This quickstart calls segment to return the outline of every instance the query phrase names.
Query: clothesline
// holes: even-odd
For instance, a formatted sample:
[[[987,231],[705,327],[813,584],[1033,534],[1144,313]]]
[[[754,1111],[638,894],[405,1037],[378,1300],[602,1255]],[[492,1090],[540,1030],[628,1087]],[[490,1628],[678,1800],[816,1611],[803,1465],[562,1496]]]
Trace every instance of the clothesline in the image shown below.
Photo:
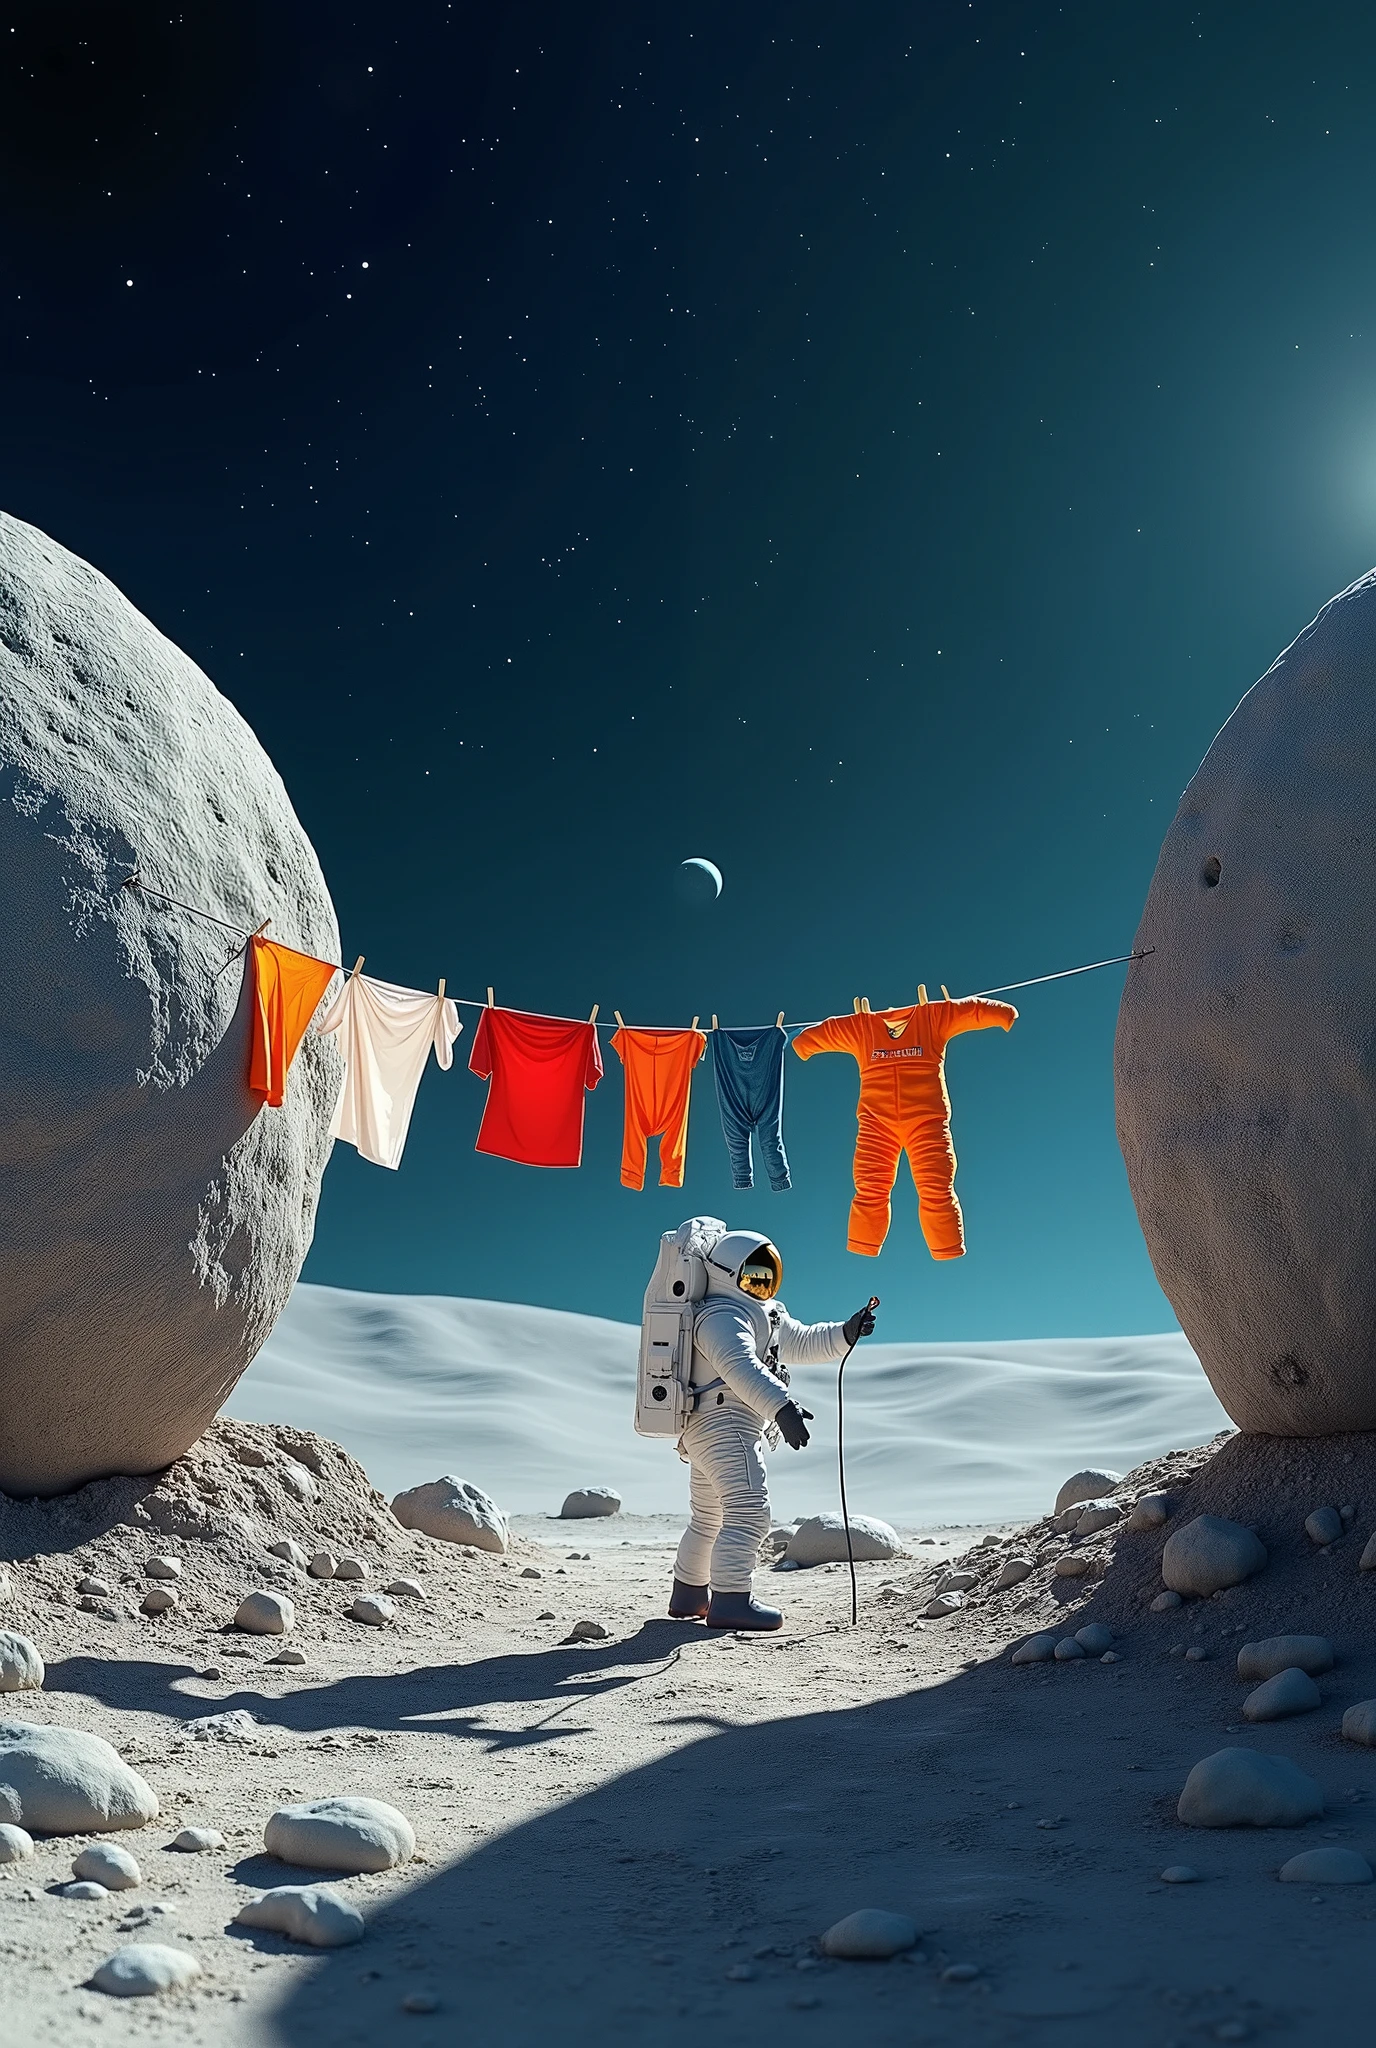
[[[1155,948],[1149,947],[1123,955],[973,992],[976,997],[989,997],[1140,960],[1155,952]],[[228,921],[153,887],[142,878],[141,870],[136,870],[120,884],[125,889],[132,888],[247,939],[265,930],[270,918],[256,928]],[[573,1023],[592,1022],[597,1030],[614,1032],[620,1027],[618,1023],[599,1021],[594,1013],[592,1019],[572,1018],[542,1012],[529,1014],[550,1015],[550,1021]],[[493,1006],[485,999],[450,997],[459,1006],[481,1010]],[[783,1028],[790,1033],[811,1029],[824,1020],[809,1020],[785,1024]],[[713,1029],[760,1030],[769,1027],[757,1025],[738,1025],[719,1027],[714,1024]],[[326,963],[347,975],[353,971],[342,968],[342,963]],[[685,1027],[667,1026],[638,1028],[671,1030]]]

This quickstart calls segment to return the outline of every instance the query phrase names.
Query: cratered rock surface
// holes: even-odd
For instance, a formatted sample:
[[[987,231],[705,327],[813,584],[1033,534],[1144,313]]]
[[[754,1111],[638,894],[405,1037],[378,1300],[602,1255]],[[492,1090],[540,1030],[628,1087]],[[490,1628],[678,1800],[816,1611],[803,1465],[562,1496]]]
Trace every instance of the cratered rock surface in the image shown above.
[[[1137,1211],[1157,1276],[1225,1409],[1244,1430],[1287,1436],[1376,1429],[1376,845],[1376,571],[1336,596],[1243,698],[1190,782],[1163,845],[1135,945],[1155,952],[1129,967],[1115,1046],[1118,1131]]]
[[[270,937],[328,959],[338,959],[336,920],[318,863],[277,774],[245,722],[200,670],[96,571],[37,530],[0,513],[0,936],[7,965],[0,1004],[0,1491],[23,1495],[61,1493],[101,1474],[153,1472],[171,1463],[201,1435],[272,1328],[310,1245],[339,1066],[332,1046],[308,1036],[290,1073],[285,1107],[263,1110],[247,1088],[250,998],[237,934],[121,886],[131,873],[241,929],[271,918]]]

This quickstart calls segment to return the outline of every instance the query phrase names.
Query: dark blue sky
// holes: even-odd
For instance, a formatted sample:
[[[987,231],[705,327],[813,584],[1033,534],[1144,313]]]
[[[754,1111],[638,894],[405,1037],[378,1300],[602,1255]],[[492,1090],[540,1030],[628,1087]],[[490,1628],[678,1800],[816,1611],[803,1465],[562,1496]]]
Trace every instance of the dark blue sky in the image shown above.
[[[280,769],[333,888],[346,951],[385,978],[579,1015],[597,1001],[637,1022],[754,1021],[909,1000],[918,979],[959,992],[1126,950],[1177,795],[1240,693],[1326,599],[1376,556],[1376,24],[1361,8],[823,5],[204,6],[42,5],[0,9],[0,502],[102,567],[242,708]],[[659,1231],[697,1209],[767,1228],[783,1246],[794,1310],[831,1315],[879,1291],[887,1336],[940,1337],[1129,1332],[1171,1324],[1141,1244],[1112,1130],[1114,972],[1027,993],[1015,1033],[964,1039],[948,1059],[971,1255],[959,1266],[927,1260],[904,1168],[889,1243],[877,1264],[844,1252],[856,1070],[837,1058],[788,1067],[792,1193],[732,1199],[709,1071],[699,1072],[684,1193],[620,1189],[621,1069],[590,1100],[584,1170],[546,1175],[473,1155],[484,1089],[464,1068],[428,1075],[398,1176],[335,1152],[307,1277],[326,1283],[508,1297],[633,1318]],[[720,863],[727,887],[710,912],[677,899],[677,863],[696,852]]]

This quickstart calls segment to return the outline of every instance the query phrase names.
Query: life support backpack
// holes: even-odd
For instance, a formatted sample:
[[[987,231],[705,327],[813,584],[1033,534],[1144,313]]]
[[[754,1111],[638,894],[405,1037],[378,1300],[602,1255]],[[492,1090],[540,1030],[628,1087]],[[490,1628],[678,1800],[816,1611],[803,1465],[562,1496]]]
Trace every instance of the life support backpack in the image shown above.
[[[691,1412],[690,1381],[693,1357],[693,1338],[698,1309],[706,1294],[708,1281],[706,1259],[728,1229],[723,1221],[708,1217],[694,1217],[663,1235],[656,1265],[644,1297],[634,1427],[641,1436],[678,1438]]]

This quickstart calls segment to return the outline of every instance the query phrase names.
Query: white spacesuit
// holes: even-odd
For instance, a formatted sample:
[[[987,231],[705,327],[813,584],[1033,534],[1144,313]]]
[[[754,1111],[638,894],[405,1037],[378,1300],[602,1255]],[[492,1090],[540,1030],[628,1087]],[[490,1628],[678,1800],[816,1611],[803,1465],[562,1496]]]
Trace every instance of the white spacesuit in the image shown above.
[[[776,1297],[783,1265],[775,1246],[754,1232],[734,1231],[721,1238],[707,1256],[708,1287],[694,1329],[691,1385],[694,1405],[678,1447],[691,1466],[691,1519],[678,1549],[670,1613],[681,1618],[705,1617],[710,1626],[769,1629],[781,1626],[782,1614],[750,1600],[752,1574],[771,1522],[762,1438],[776,1444],[781,1432],[795,1449],[808,1443],[807,1414],[790,1397],[786,1367],[839,1361],[856,1338],[874,1328],[868,1308],[843,1323],[800,1324]]]

